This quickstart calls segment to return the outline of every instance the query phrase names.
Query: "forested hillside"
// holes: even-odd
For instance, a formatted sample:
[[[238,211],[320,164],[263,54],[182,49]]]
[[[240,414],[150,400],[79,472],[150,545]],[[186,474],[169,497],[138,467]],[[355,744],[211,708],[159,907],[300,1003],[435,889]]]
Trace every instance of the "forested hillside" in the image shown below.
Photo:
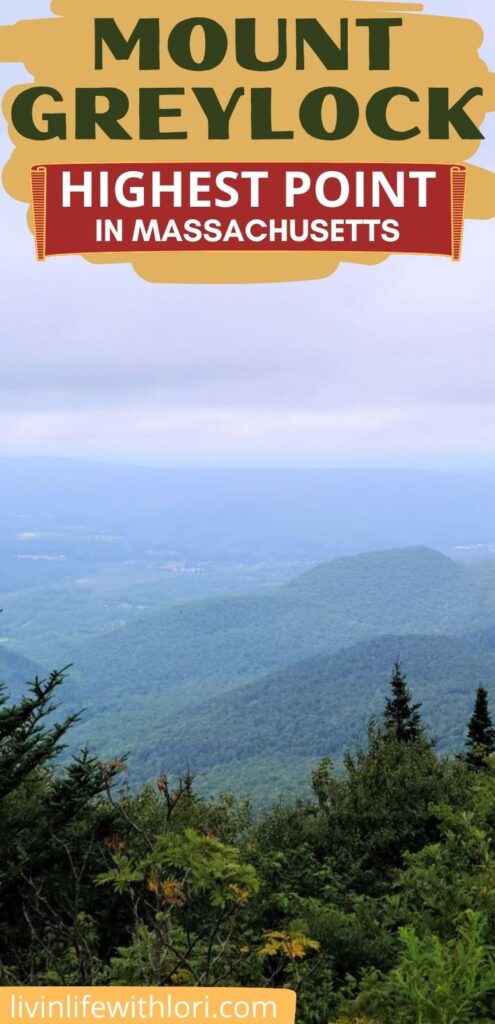
[[[424,704],[424,717],[437,738],[440,750],[451,751],[462,746],[473,686],[483,683],[495,699],[495,655],[475,639],[421,636],[383,636],[331,654],[319,655],[287,666],[233,690],[167,714],[167,699],[150,695],[143,710],[143,696],[130,695],[117,715],[115,706],[103,707],[100,714],[83,722],[73,733],[80,743],[89,737],[93,746],[109,755],[112,749],[128,750],[130,735],[133,741],[132,770],[142,779],[154,777],[164,762],[169,771],[178,771],[185,759],[197,773],[207,773],[199,788],[219,792],[227,786],[262,801],[270,800],[274,790],[281,793],[289,782],[296,791],[305,791],[311,767],[327,753],[340,763],[345,750],[356,746],[362,739],[370,715],[378,714],[383,703],[389,667],[398,656],[408,664],[415,682],[415,689]]]
[[[431,550],[411,548],[336,560],[316,568],[285,585],[265,592],[186,603],[154,614],[94,641],[89,648],[84,646],[64,650],[64,656],[75,663],[78,674],[90,686],[100,688],[102,667],[107,694],[118,688],[137,687],[147,692],[188,686],[188,694],[215,690],[313,654],[332,651],[376,635],[419,633],[460,634],[488,628],[495,619],[495,563],[463,565]]]
[[[491,690],[494,683],[495,561],[461,563],[421,546],[337,559],[318,566],[285,583],[258,590],[168,605],[150,615],[139,615],[139,605],[132,605],[127,622],[105,633],[103,623],[119,610],[102,597],[92,605],[88,597],[87,638],[68,634],[60,644],[57,665],[72,665],[65,691],[66,710],[87,709],[83,720],[71,733],[73,745],[86,745],[106,756],[131,749],[132,778],[140,782],[155,776],[164,759],[168,770],[178,771],[185,757],[200,777],[199,787],[216,793],[227,786],[263,801],[271,797],[266,777],[277,778],[280,792],[289,776],[296,790],[305,791],[308,769],[326,751],[337,759],[360,737],[364,722],[379,707],[389,663],[398,655],[409,662],[425,707],[425,717],[444,751],[461,744],[470,692],[480,682]],[[50,668],[46,652],[57,640],[57,620],[71,604],[61,591],[56,604],[40,599],[28,620],[22,617],[22,604],[5,609],[2,625],[16,616],[19,643],[30,633],[32,651],[37,637],[44,637],[41,674]],[[18,696],[31,670],[20,668],[6,677]],[[15,646],[5,639],[0,651],[15,660]],[[75,621],[78,602],[70,612]]]
[[[495,550],[495,478],[480,479],[449,473],[386,470],[174,470],[112,465],[62,459],[0,459],[0,607],[5,608],[2,636],[13,648],[48,667],[109,632],[179,602],[271,588],[301,574],[308,567],[341,556],[401,546],[428,545],[462,561],[485,557],[491,559]]]
[[[28,682],[34,678],[41,670],[33,662],[14,651],[6,648],[0,644],[0,683],[7,686],[11,692],[20,693],[24,689]]]
[[[326,751],[339,760],[344,749],[358,740],[365,721],[379,706],[389,663],[398,655],[409,660],[425,704],[425,715],[443,750],[452,750],[461,740],[471,687],[482,682],[490,689],[495,681],[495,662],[489,634],[495,619],[495,563],[460,564],[430,549],[414,548],[343,558],[317,567],[284,585],[257,593],[184,603],[138,620],[90,643],[63,650],[63,661],[74,663],[67,691],[67,708],[86,707],[85,721],[73,731],[76,740],[109,755],[115,747],[126,752],[133,737],[132,769],[140,781],[154,776],[165,758],[167,770],[179,770],[185,756],[195,772],[208,775],[199,785],[217,792],[227,784],[242,792],[255,792],[261,801],[267,798],[267,768],[276,772],[281,789],[289,774],[297,788],[304,787],[308,767]]]

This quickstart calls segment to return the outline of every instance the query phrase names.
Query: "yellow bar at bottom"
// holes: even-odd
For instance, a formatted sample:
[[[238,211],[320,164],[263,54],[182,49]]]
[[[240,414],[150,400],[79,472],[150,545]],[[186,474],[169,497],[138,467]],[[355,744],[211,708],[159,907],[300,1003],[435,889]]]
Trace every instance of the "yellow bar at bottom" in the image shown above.
[[[69,988],[61,987],[27,988],[0,988],[0,1024],[96,1024],[137,1024],[141,1022],[173,1024],[285,1024],[295,1024],[296,1006],[296,994],[288,990],[233,988],[165,988],[117,987]]]

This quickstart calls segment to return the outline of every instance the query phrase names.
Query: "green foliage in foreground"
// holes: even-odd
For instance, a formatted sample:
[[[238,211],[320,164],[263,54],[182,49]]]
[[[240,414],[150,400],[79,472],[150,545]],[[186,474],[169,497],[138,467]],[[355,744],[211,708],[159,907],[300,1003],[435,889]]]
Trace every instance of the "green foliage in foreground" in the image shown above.
[[[279,802],[258,817],[233,797],[203,800],[196,793],[192,776],[185,772],[174,784],[165,774],[135,794],[116,782],[126,766],[118,761],[103,764],[83,753],[63,770],[54,764],[73,719],[53,725],[53,702],[64,677],[56,672],[46,683],[36,682],[17,706],[0,698],[0,983],[13,985],[86,984],[231,985],[290,987],[297,989],[301,1024],[486,1024],[495,1018],[495,766],[488,751],[478,767],[466,757],[446,759],[437,755],[397,664],[390,698],[384,719],[370,723],[365,749],[345,759],[345,771],[338,776],[327,758],[312,772],[312,798]]]

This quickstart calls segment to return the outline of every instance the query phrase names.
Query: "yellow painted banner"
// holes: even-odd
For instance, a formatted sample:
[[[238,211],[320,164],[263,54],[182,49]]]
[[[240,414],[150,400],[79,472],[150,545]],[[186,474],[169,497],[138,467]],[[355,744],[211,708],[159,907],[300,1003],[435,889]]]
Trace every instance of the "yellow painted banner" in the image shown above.
[[[0,988],[0,1019],[3,1024],[45,1024],[51,1022],[66,1024],[91,1024],[96,1021],[105,1024],[134,1024],[141,1021],[175,1024],[208,1024],[214,1022],[257,1024],[276,1022],[280,1024],[295,1024],[296,996],[294,992],[283,990],[233,988],[121,988],[117,987],[95,988]]]
[[[495,77],[478,52],[484,37],[481,27],[469,19],[423,14],[422,4],[365,0],[314,0],[310,6],[300,0],[245,0],[234,7],[225,0],[208,0],[199,11],[193,0],[183,0],[179,7],[152,0],[106,0],[103,19],[101,0],[52,0],[53,16],[0,27],[0,62],[24,63],[33,81],[12,87],[3,101],[14,149],[3,175],[4,186],[11,196],[30,205],[30,225],[35,228],[31,189],[31,169],[56,165],[179,165],[194,172],[196,164],[216,165],[229,174],[239,163],[251,171],[259,164],[297,165],[307,175],[307,165],[366,164],[428,164],[467,167],[466,218],[487,218],[495,216],[495,173],[470,164],[482,141],[481,124],[495,106]],[[149,282],[215,283],[284,281],[322,278],[334,272],[342,261],[373,266],[388,258],[392,250],[370,251],[347,238],[333,250],[289,248],[282,236],[294,212],[291,207],[269,225],[279,243],[274,252],[240,244],[237,252],[219,250],[210,234],[200,249],[194,231],[181,241],[180,252],[171,248],[162,227],[159,247],[133,251],[124,231],[119,251],[106,251],[99,240],[99,213],[94,213],[91,244],[84,257],[94,264],[128,263]],[[175,215],[183,203],[162,195],[165,225],[176,232]],[[217,221],[217,197],[202,195],[198,205]],[[102,215],[111,234],[114,217]],[[231,212],[237,229],[235,192]],[[249,219],[260,217],[255,203]],[[318,220],[329,210],[320,205]],[[124,201],[138,203],[135,194]]]

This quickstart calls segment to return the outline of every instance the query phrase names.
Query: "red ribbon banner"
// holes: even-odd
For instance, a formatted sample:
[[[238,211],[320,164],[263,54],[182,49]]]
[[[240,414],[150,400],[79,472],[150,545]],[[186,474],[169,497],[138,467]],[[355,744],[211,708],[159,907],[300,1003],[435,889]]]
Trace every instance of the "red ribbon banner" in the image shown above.
[[[153,251],[321,251],[434,254],[461,259],[467,168],[449,165],[363,164],[199,164],[50,164],[32,168],[32,187],[37,259],[64,254],[127,253]]]

